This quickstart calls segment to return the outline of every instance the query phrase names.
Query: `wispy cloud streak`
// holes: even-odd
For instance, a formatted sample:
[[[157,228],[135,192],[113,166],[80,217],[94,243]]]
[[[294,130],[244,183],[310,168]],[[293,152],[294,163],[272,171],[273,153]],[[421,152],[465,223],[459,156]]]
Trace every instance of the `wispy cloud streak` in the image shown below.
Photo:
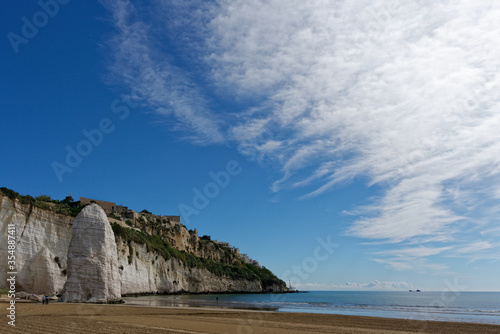
[[[174,117],[176,126],[174,128],[182,131],[183,137],[199,144],[208,144],[221,142],[224,138],[221,132],[222,121],[208,108],[209,103],[195,82],[187,72],[174,65],[172,57],[158,46],[156,40],[151,40],[154,29],[144,21],[143,13],[138,12],[131,1],[124,0],[107,0],[103,2],[109,9],[113,16],[113,23],[118,33],[109,42],[114,58],[111,68],[112,75],[127,86],[130,92],[129,96],[132,101],[139,101],[147,108],[154,110],[157,114],[167,117]]]
[[[410,289],[414,289],[414,284],[406,282],[381,281],[375,280],[375,281],[368,283],[347,282],[339,284],[339,283],[324,284],[316,283],[306,283],[298,284],[297,287],[303,290],[337,290],[356,291],[360,291],[372,290],[376,291],[381,290],[394,290],[398,291]]]
[[[147,105],[161,115],[174,115],[180,124],[189,128],[195,140],[207,143],[227,141],[236,144],[242,154],[260,161],[272,161],[284,174],[270,186],[276,192],[291,188],[304,188],[304,199],[320,195],[341,184],[362,178],[368,187],[380,189],[381,195],[370,204],[353,210],[360,218],[347,228],[347,234],[366,239],[408,245],[419,243],[450,243],[472,245],[470,250],[485,253],[495,248],[487,248],[490,236],[479,231],[497,231],[497,212],[485,209],[498,204],[500,176],[500,50],[498,46],[500,6],[490,1],[419,1],[410,3],[360,0],[356,1],[240,0],[205,2],[190,0],[181,5],[173,1],[155,2],[155,10],[138,15],[130,3],[123,0],[105,2],[111,10],[118,32],[112,43],[116,56],[113,72],[121,77],[130,88],[142,88],[147,93]],[[187,56],[193,67],[191,74],[174,66],[169,51],[156,46],[149,37],[161,38],[162,28],[169,37],[178,34],[177,49],[193,51]],[[226,110],[222,124],[199,86],[189,79],[193,74],[206,84],[215,98],[242,107],[235,110]],[[391,258],[392,254],[381,254],[377,261],[402,269],[408,267],[409,258]],[[446,266],[427,263],[428,253],[410,257],[412,261],[440,271]],[[153,69],[159,80],[146,80],[148,69]],[[454,247],[443,252],[459,254]],[[170,22],[162,24],[161,17]]]
[[[220,13],[212,22],[211,56],[214,66],[214,82],[242,96],[249,94],[265,98],[267,104],[273,106],[260,120],[261,124],[273,124],[272,128],[261,126],[260,131],[274,131],[272,150],[262,151],[262,143],[255,143],[255,150],[279,158],[285,176],[272,185],[274,192],[289,187],[317,187],[305,197],[316,196],[343,182],[349,182],[360,176],[368,177],[369,186],[380,186],[386,192],[371,205],[358,209],[364,216],[348,229],[351,235],[369,239],[384,239],[391,242],[412,242],[413,238],[446,236],[458,232],[457,225],[474,221],[472,198],[498,188],[500,140],[496,129],[500,126],[499,104],[498,48],[493,47],[498,29],[494,22],[500,14],[500,8],[488,2],[463,1],[447,5],[437,2],[420,2],[408,4],[366,1],[346,2],[256,1],[251,5],[243,1],[232,1],[231,5],[222,1]],[[240,120],[238,131],[250,130],[255,133],[254,118]],[[312,166],[318,167],[310,176],[301,171]],[[246,147],[251,145],[251,137],[241,141]]]

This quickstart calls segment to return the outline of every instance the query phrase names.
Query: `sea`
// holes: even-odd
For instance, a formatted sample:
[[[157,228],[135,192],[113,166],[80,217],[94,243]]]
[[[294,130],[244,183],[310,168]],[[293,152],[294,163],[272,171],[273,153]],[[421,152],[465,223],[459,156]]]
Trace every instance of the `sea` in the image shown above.
[[[123,298],[126,304],[159,307],[226,308],[286,312],[316,313],[367,316],[416,320],[449,321],[494,324],[500,324],[500,292],[440,292],[436,291],[428,292],[394,292],[340,291],[311,291],[310,292],[279,294],[220,294],[198,295],[160,295],[129,297]]]

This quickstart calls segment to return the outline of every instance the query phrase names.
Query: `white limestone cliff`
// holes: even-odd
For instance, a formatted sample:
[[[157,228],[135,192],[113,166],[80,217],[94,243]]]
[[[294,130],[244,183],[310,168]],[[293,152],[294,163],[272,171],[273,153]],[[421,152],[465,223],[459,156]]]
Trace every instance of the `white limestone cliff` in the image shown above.
[[[231,292],[262,292],[262,286],[260,280],[236,279],[218,276],[203,268],[187,268],[184,263],[177,259],[173,258],[166,260],[161,256],[154,252],[148,252],[146,246],[132,242],[128,243],[117,237],[117,241],[122,287],[122,294],[147,293],[177,293],[181,292],[198,293]]]
[[[3,259],[0,263],[0,283],[5,285],[7,272],[12,271],[7,269],[7,236],[8,224],[14,224],[16,233],[16,247],[15,251],[17,275],[16,283],[19,288],[34,294],[56,295],[60,293],[67,278],[64,272],[67,261],[67,254],[71,233],[71,225],[74,218],[44,210],[28,204],[22,204],[17,200],[11,200],[6,196],[0,195],[0,253]]]
[[[68,278],[64,286],[60,300],[64,302],[77,302],[106,303],[119,301],[121,297],[121,286],[118,265],[117,250],[113,232],[103,209],[96,204],[90,204],[81,211],[73,222],[72,235],[68,250],[67,270]]]
[[[53,296],[60,295],[70,272],[68,257],[68,251],[73,234],[72,229],[75,218],[39,208],[29,204],[22,204],[16,199],[11,199],[0,192],[0,255],[7,259],[7,231],[9,222],[16,226],[16,261],[17,273],[16,290]],[[183,292],[192,293],[215,292],[259,292],[263,290],[260,280],[236,279],[224,276],[218,276],[203,268],[190,268],[178,259],[174,258],[165,259],[159,254],[153,251],[148,252],[145,245],[125,241],[118,237],[114,237],[111,228],[108,224],[115,247],[117,273],[122,294],[147,293],[172,293]],[[227,263],[232,262],[214,245],[208,245],[204,248],[194,247],[198,242],[197,233],[191,234],[182,226],[179,233],[171,235],[171,241],[177,249],[192,251],[195,255]],[[7,261],[0,261],[0,288],[6,288]],[[89,254],[96,257],[98,247],[93,240],[87,240],[86,243],[93,247]],[[96,213],[94,208],[95,217],[102,221],[107,217]],[[282,292],[284,287],[274,286],[273,291]],[[81,273],[88,276],[92,273]]]

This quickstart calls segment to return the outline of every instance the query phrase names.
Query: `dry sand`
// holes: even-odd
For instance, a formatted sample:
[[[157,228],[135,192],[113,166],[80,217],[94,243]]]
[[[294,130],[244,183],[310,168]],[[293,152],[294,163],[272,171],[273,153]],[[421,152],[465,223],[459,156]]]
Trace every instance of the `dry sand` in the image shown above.
[[[313,333],[343,333],[347,334],[368,333],[473,333],[477,334],[500,333],[500,326],[492,325],[446,322],[418,321],[369,317],[292,313],[264,312],[235,310],[186,308],[158,308],[122,305],[63,304],[54,302],[48,305],[30,302],[26,303],[18,302],[16,306],[16,327],[7,325],[8,319],[5,315],[8,304],[0,303],[2,318],[0,333],[145,333],[233,333],[238,334],[267,333],[286,334]]]

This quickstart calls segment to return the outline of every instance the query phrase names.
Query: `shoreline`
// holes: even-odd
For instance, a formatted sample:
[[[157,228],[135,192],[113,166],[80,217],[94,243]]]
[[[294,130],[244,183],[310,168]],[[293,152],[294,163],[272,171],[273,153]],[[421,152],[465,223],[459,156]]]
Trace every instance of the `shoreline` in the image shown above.
[[[120,296],[124,297],[128,297],[151,296],[171,296],[194,295],[236,295],[253,294],[257,295],[258,294],[279,294],[277,295],[288,294],[309,293],[309,291],[305,291],[293,290],[294,291],[271,292],[267,291],[257,292],[239,292],[235,291],[223,292],[189,292],[183,291],[164,293],[156,292],[144,292],[123,294]]]
[[[86,333],[90,332],[101,333],[130,333],[142,331],[149,333],[272,333],[280,334],[327,333],[374,333],[378,334],[389,333],[500,333],[500,325],[456,322],[411,320],[362,316],[302,313],[230,309],[179,307],[156,307],[121,304],[92,304],[52,303],[45,305],[34,302],[16,302],[16,327],[7,324],[6,318],[0,326],[3,333],[28,333],[33,332]],[[2,301],[1,306],[8,305]]]
[[[196,299],[198,298],[161,298],[164,296],[156,296],[160,298],[143,298],[139,297],[129,297],[123,298],[126,305],[130,305],[152,307],[184,307],[196,309],[204,309],[213,310],[217,309],[228,310],[232,309],[287,313],[323,314],[330,315],[337,315],[371,317],[394,319],[408,319],[424,321],[472,323],[483,324],[500,325],[500,318],[494,311],[484,313],[478,312],[464,313],[451,311],[447,312],[434,311],[433,309],[421,309],[409,307],[386,308],[382,307],[345,307],[340,306],[330,307],[315,307],[310,305],[304,306],[299,303],[276,303],[276,300],[255,302],[251,300],[244,300],[222,299],[212,300],[208,298]]]

